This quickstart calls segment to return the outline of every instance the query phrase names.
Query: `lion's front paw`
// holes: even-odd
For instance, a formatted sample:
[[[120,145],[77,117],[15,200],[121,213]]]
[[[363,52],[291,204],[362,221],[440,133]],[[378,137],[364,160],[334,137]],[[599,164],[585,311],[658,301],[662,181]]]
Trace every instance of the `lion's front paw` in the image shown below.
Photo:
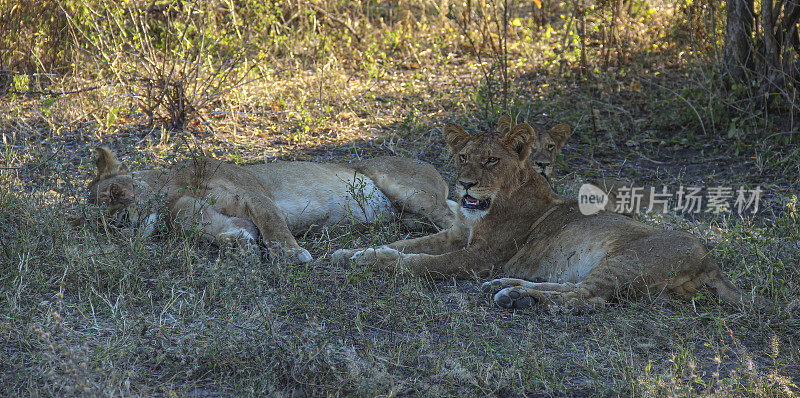
[[[261,257],[261,251],[255,239],[247,231],[237,230],[233,230],[217,234],[217,243],[220,250],[226,252],[230,252],[251,253],[257,257]]]
[[[217,235],[217,239],[220,246],[225,245],[231,245],[244,247],[248,247],[256,244],[255,238],[246,230],[241,228],[237,228],[222,232]]]
[[[368,249],[362,251],[356,254],[354,258],[357,264],[361,266],[373,264],[386,268],[394,267],[398,262],[401,257],[401,253],[394,249],[384,246],[383,247]]]
[[[310,253],[306,249],[300,248],[295,249],[287,249],[286,252],[287,257],[292,263],[297,264],[302,264],[310,262],[313,259]]]
[[[267,242],[267,257],[273,261],[285,262],[291,264],[302,264],[307,263],[313,260],[313,258],[309,252],[305,249],[300,247],[285,247],[288,245],[283,245],[277,242]]]
[[[396,250],[385,246],[377,248],[370,248],[359,250],[338,250],[333,254],[332,263],[340,265],[345,264],[352,260],[357,266],[363,266],[375,264],[384,268],[389,268],[394,266],[401,257],[401,253]]]

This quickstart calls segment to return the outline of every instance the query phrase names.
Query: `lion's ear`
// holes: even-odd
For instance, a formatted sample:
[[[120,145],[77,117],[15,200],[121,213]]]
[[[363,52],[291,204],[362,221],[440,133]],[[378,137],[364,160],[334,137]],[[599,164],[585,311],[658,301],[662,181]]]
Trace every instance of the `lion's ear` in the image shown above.
[[[553,127],[548,132],[552,138],[555,142],[558,148],[560,148],[566,143],[567,139],[571,136],[572,132],[568,124],[563,123]]]
[[[521,124],[515,126],[505,134],[501,140],[503,144],[516,153],[521,161],[526,159],[530,155],[535,138],[535,133],[532,127],[527,124]]]
[[[504,113],[500,118],[498,121],[498,132],[503,133],[507,132],[508,131],[516,125],[508,113]]]
[[[96,147],[96,155],[95,164],[97,168],[97,179],[101,179],[109,177],[119,173],[122,167],[121,163],[117,159],[114,153],[107,147]]]
[[[109,205],[116,204],[124,203],[131,195],[124,189],[122,185],[114,182],[109,184],[103,190],[98,192],[98,197],[96,203],[100,203]]]
[[[450,148],[452,153],[458,153],[467,143],[472,137],[464,128],[456,124],[448,123],[442,130],[443,138]]]
[[[120,185],[116,183],[109,184],[108,190],[109,198],[112,203],[122,200],[125,196],[125,192]]]

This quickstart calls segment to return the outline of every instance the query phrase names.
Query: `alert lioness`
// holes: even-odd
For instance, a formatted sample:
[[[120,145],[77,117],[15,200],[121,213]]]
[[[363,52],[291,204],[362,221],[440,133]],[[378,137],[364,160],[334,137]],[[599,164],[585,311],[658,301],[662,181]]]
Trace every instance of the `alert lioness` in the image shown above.
[[[531,126],[534,131],[534,136],[531,143],[532,149],[527,161],[535,171],[544,177],[549,181],[553,178],[556,160],[566,142],[572,133],[569,125],[563,123],[547,129],[543,126],[535,124]],[[504,133],[517,126],[508,114],[504,114],[498,121],[498,133]]]
[[[435,276],[501,273],[508,277],[484,283],[484,291],[497,291],[493,301],[506,308],[529,306],[535,302],[571,307],[600,305],[622,292],[657,294],[665,290],[688,299],[704,284],[728,302],[737,303],[753,299],[750,295],[739,290],[718,267],[702,242],[686,232],[661,230],[624,216],[607,212],[586,216],[578,210],[577,202],[560,197],[551,190],[547,181],[527,163],[535,133],[529,125],[517,125],[503,133],[493,132],[471,135],[458,125],[448,124],[443,131],[444,138],[455,156],[458,175],[457,187],[460,198],[460,213],[453,227],[430,236],[397,242],[377,248],[335,251],[333,263],[342,264],[352,261],[359,265],[374,264],[387,269],[403,267],[414,273]]]
[[[303,233],[314,227],[328,226],[343,222],[373,222],[386,215],[400,217],[412,227],[418,226],[419,216],[444,229],[452,225],[457,204],[447,200],[448,187],[437,171],[428,163],[401,157],[380,157],[349,164],[297,162],[280,162],[240,166],[205,158],[201,158],[164,169],[127,172],[109,148],[99,147],[96,160],[97,174],[88,187],[88,203],[101,205],[112,219],[122,220],[145,236],[152,234],[159,213],[165,212],[168,226],[199,229],[201,236],[215,243],[231,242],[242,244],[254,243],[258,240],[280,244],[292,261],[307,262],[312,259],[310,253],[299,246],[293,235]]]
[[[632,183],[608,178],[601,178],[588,181],[607,195],[607,201],[604,207],[605,211],[612,211],[629,216],[633,216],[638,212],[643,210],[665,213],[670,206],[662,201],[652,200],[657,192],[652,188],[639,187]],[[530,164],[533,169],[548,180],[552,181],[555,175],[554,166],[556,160],[572,132],[568,125],[560,124],[548,130],[538,125],[533,125],[535,136],[532,145],[532,151],[528,158]],[[500,131],[516,125],[507,115],[501,119]],[[582,184],[575,184],[573,188],[577,191]]]

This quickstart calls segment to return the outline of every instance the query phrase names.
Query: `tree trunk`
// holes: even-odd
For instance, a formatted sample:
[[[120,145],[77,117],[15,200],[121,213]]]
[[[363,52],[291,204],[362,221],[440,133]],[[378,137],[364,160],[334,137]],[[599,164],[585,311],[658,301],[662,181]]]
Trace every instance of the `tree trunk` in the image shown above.
[[[754,7],[753,0],[728,0],[727,13],[726,39],[723,54],[726,71],[730,77],[735,82],[745,82],[749,74],[753,69],[753,55],[752,36],[754,24]]]
[[[763,56],[764,58],[763,71],[764,80],[760,89],[760,93],[767,100],[771,99],[772,95],[781,88],[782,68],[779,61],[779,49],[775,34],[775,20],[778,16],[773,14],[773,4],[772,0],[762,0],[761,21],[763,36]]]

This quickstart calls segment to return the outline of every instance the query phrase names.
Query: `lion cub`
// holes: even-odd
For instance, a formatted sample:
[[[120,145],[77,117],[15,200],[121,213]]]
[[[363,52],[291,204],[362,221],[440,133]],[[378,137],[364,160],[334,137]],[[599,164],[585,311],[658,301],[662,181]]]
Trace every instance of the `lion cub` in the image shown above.
[[[495,292],[493,301],[505,308],[527,307],[536,302],[548,305],[556,304],[571,307],[600,305],[620,294],[631,293],[654,295],[667,291],[686,299],[691,299],[699,287],[707,286],[726,302],[739,303],[754,300],[750,295],[738,289],[719,268],[702,242],[686,232],[661,230],[618,214],[603,212],[589,216],[580,213],[576,201],[566,199],[555,194],[544,177],[527,162],[536,135],[531,126],[524,124],[505,129],[501,123],[498,130],[474,135],[457,125],[449,124],[443,128],[444,139],[455,156],[458,175],[457,187],[460,198],[460,213],[453,227],[430,236],[400,241],[374,249],[339,250],[333,254],[333,262],[340,265],[353,261],[359,265],[375,264],[386,269],[405,268],[414,273],[435,276],[458,276],[502,274],[508,277],[484,283],[484,291]]]
[[[375,222],[386,217],[403,220],[410,228],[421,229],[425,223],[418,222],[422,217],[440,228],[451,227],[458,205],[447,199],[448,187],[438,172],[429,164],[417,160],[392,156],[380,157],[349,164],[298,162],[279,162],[241,166],[206,158],[201,158],[164,169],[127,172],[109,148],[98,147],[96,160],[97,174],[88,187],[87,203],[100,205],[110,218],[139,231],[139,235],[146,237],[153,233],[159,214],[165,214],[168,226],[197,230],[204,239],[217,244],[228,242],[247,245],[260,241],[280,244],[291,261],[304,263],[313,260],[308,251],[300,247],[294,237],[311,229],[343,223]]]

